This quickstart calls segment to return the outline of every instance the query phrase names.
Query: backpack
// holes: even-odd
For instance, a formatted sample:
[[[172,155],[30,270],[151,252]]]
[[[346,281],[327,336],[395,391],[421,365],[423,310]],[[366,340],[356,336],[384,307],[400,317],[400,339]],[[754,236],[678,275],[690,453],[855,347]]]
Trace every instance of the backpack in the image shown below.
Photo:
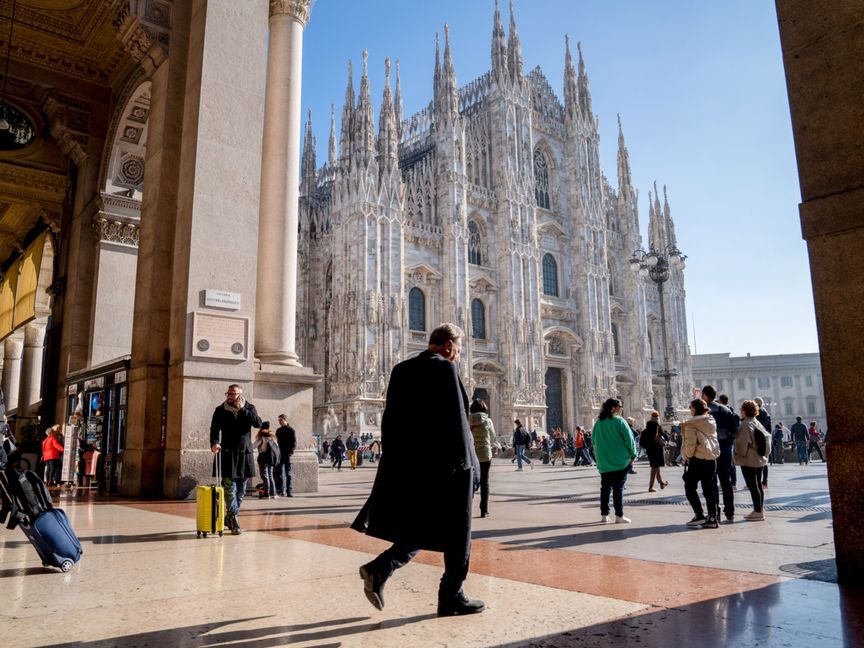
[[[753,430],[754,444],[757,452],[760,457],[767,457],[770,451],[771,445],[771,438],[761,425],[756,425]]]
[[[51,497],[43,481],[34,473],[28,470],[22,471],[7,467],[0,475],[0,525],[9,518],[7,529],[13,529],[21,522],[29,525],[44,512],[53,509]]]

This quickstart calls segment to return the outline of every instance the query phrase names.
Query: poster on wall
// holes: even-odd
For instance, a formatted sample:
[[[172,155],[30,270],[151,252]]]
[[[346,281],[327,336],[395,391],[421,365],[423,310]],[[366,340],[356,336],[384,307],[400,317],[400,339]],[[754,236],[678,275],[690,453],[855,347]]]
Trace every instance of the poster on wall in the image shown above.
[[[79,430],[78,426],[68,425],[63,425],[64,448],[62,460],[61,473],[60,481],[64,483],[73,482],[75,474],[78,444],[78,434]]]

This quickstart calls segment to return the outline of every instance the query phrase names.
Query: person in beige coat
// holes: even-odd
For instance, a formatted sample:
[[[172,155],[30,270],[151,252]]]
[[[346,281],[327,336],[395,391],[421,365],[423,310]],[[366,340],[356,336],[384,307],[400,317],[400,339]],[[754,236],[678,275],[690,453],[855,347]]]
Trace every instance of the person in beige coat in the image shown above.
[[[488,503],[489,499],[489,477],[492,455],[492,448],[496,441],[496,435],[492,421],[488,416],[488,408],[484,400],[474,398],[470,408],[469,422],[480,469],[480,489],[481,493],[480,506],[481,518],[489,517]]]
[[[686,524],[691,527],[718,528],[718,523],[713,514],[717,505],[717,494],[714,483],[720,449],[715,421],[709,414],[708,405],[701,399],[694,399],[690,405],[691,418],[681,424],[683,442],[681,452],[686,468],[684,476],[685,493],[694,513],[694,517]],[[700,482],[709,517],[705,516],[697,490]]]
[[[754,511],[744,517],[747,521],[759,521],[764,520],[763,504],[764,500],[764,493],[762,483],[763,467],[768,464],[767,452],[764,457],[758,452],[756,441],[756,434],[764,434],[766,438],[766,449],[770,453],[770,436],[756,418],[759,413],[759,408],[754,400],[746,400],[742,403],[740,415],[741,419],[734,445],[733,462],[740,467],[752,499]]]

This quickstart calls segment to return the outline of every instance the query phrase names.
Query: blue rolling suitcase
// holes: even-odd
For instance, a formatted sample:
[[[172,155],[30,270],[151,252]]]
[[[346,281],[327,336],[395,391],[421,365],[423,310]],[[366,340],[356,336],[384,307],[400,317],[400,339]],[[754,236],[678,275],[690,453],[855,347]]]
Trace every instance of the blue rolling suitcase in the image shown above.
[[[0,496],[2,496],[2,510],[0,510],[0,524],[9,517],[7,528],[12,529],[19,526],[38,553],[44,566],[52,566],[67,572],[83,553],[81,544],[74,532],[64,511],[54,507],[43,482],[33,472],[8,469],[0,474]]]

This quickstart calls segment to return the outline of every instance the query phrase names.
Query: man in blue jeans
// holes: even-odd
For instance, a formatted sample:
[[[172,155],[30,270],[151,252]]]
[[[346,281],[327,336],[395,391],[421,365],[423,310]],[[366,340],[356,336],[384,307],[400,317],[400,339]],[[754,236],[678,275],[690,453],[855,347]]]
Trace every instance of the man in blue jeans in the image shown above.
[[[809,464],[809,457],[807,452],[808,442],[808,431],[806,425],[803,424],[801,416],[796,416],[796,423],[791,426],[790,430],[792,438],[795,443],[798,457],[799,465],[805,464]]]
[[[261,428],[262,422],[254,405],[245,400],[242,388],[236,384],[231,384],[225,394],[225,401],[215,409],[211,421],[210,434],[211,452],[216,453],[222,452],[220,458],[222,477],[222,484],[225,489],[226,507],[227,511],[226,522],[233,536],[242,533],[238,520],[239,510],[245,494],[245,485],[248,478],[254,476],[255,469],[251,438],[251,428]]]
[[[289,424],[286,414],[280,414],[278,418],[279,427],[276,432],[276,436],[280,451],[280,462],[274,469],[274,476],[276,488],[279,495],[285,497],[293,497],[292,480],[292,471],[291,458],[296,447],[296,434],[294,429]]]
[[[734,413],[727,407],[714,401],[717,395],[715,388],[711,385],[705,385],[702,389],[702,399],[708,404],[709,412],[716,422],[718,439],[720,448],[720,455],[717,459],[717,476],[720,488],[714,488],[718,492],[717,505],[717,510],[710,512],[716,519],[720,520],[720,491],[722,491],[723,512],[727,523],[734,523],[734,492],[732,482],[732,460],[734,440],[737,435],[737,430]]]
[[[516,427],[513,436],[513,441],[515,456],[517,463],[517,471],[523,471],[522,466],[523,462],[529,464],[533,470],[533,463],[526,457],[525,452],[530,442],[530,436],[523,426],[519,419],[515,419],[514,423]]]

